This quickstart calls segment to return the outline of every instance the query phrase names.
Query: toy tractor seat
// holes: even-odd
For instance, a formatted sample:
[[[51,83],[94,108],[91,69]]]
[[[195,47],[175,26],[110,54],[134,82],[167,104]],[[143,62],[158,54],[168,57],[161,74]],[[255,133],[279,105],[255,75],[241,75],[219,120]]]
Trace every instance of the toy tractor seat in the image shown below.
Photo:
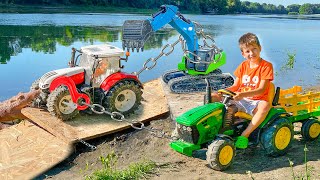
[[[268,102],[273,106],[277,105],[278,97],[277,93],[275,93],[275,87],[273,83],[271,81],[270,83],[268,97]],[[242,112],[238,111],[234,116],[237,118],[243,119],[252,120],[252,116],[251,115],[244,112]]]

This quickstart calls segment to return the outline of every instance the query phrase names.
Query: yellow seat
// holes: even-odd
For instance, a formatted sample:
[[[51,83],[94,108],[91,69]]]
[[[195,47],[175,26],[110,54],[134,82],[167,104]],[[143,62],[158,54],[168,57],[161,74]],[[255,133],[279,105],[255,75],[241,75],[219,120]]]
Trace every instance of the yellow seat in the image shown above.
[[[272,106],[272,102],[275,94],[275,87],[273,83],[271,81],[270,83],[268,97],[268,101]],[[238,117],[243,119],[252,120],[252,116],[251,115],[244,112],[237,112],[235,115],[235,117]]]

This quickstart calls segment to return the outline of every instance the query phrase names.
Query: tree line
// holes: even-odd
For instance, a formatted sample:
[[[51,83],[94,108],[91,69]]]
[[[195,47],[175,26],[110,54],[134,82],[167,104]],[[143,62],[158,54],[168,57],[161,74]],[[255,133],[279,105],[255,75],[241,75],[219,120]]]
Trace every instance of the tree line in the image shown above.
[[[46,6],[63,5],[67,6],[71,5],[78,6],[76,5],[89,6],[100,6],[123,7],[135,8],[152,9],[158,8],[164,4],[170,4],[178,6],[181,11],[185,11],[203,13],[221,14],[254,13],[282,14],[316,14],[320,13],[320,4],[310,4],[308,3],[300,5],[298,4],[293,4],[286,7],[282,5],[278,5],[278,6],[271,4],[253,2],[236,0],[0,0],[0,3],[6,5],[42,5]]]

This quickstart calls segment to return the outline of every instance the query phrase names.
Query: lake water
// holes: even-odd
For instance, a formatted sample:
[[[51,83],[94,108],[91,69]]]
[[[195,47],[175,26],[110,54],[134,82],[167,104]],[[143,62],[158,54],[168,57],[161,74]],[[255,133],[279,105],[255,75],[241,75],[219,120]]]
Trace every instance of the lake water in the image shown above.
[[[125,14],[0,14],[0,87],[0,102],[20,92],[27,92],[32,82],[47,72],[52,70],[66,67],[71,55],[71,47],[79,48],[87,45],[108,43],[121,48],[121,26],[126,19],[145,19],[150,17],[148,16]],[[253,32],[259,36],[262,46],[261,57],[273,63],[275,72],[275,84],[283,88],[288,88],[294,85],[311,86],[319,84],[320,54],[320,20],[292,19],[278,18],[266,18],[270,16],[240,15],[185,15],[186,17],[203,25],[205,32],[213,36],[217,46],[223,49],[227,54],[227,63],[221,68],[223,72],[233,72],[243,58],[240,53],[237,42],[240,36],[247,32]],[[176,41],[179,35],[175,30],[168,26],[151,37],[145,47],[144,52],[132,53],[128,62],[124,63],[124,71],[129,73],[140,70],[143,64],[148,58],[157,56],[164,45]],[[140,81],[145,82],[160,77],[164,71],[177,68],[177,64],[181,61],[182,51],[180,45],[177,45],[174,52],[169,56],[161,58],[152,70],[143,72],[140,76]],[[289,59],[289,55],[294,55],[295,62],[292,69],[284,68]]]

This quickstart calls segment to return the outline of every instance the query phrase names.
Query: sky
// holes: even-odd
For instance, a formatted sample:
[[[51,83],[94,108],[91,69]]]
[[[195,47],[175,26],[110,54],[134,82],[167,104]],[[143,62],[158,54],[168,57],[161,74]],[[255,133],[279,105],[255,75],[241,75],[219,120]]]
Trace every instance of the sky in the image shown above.
[[[257,2],[261,4],[264,3],[277,5],[281,5],[279,4],[286,6],[293,4],[299,4],[301,5],[306,3],[315,4],[320,4],[320,0],[240,0],[242,1]]]

